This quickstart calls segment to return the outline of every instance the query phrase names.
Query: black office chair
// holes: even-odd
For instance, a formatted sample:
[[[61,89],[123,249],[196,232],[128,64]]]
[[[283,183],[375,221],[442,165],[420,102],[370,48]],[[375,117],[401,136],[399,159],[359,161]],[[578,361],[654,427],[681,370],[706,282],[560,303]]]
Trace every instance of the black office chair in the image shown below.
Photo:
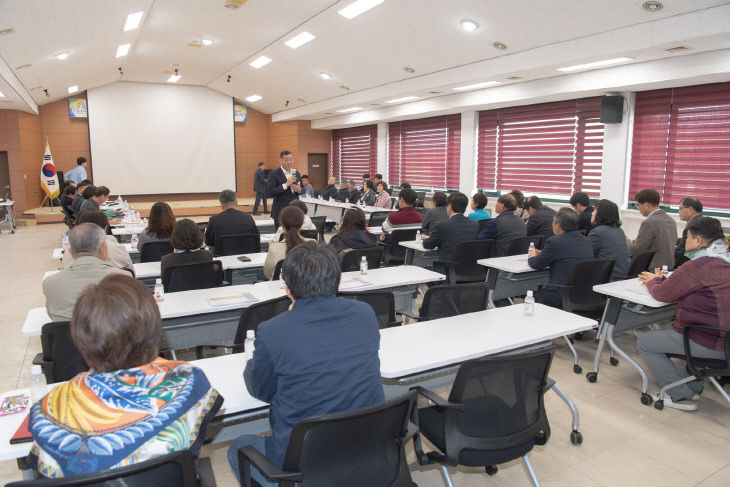
[[[375,211],[370,215],[368,223],[368,227],[378,227],[382,225],[382,224],[387,218],[390,212],[384,211]]]
[[[478,221],[479,227],[479,232],[483,231],[487,226],[491,219],[490,218],[486,218]]]
[[[530,243],[534,243],[536,249],[542,249],[545,241],[545,236],[531,236],[527,237],[521,237],[514,239],[511,243],[507,253],[508,256],[527,254],[529,247]]]
[[[62,204],[61,208],[61,212],[65,215],[63,221],[69,229],[70,228],[75,225],[75,217],[73,212],[70,207],[67,206]]]
[[[425,207],[424,206],[426,193],[422,191],[416,191],[417,198],[416,202],[414,206],[416,209]]]
[[[216,486],[209,458],[200,459],[198,463],[198,472],[200,476],[200,483],[196,472],[193,455],[189,450],[183,450],[170,453],[139,463],[90,474],[54,479],[41,479],[21,481],[8,483],[6,487],[109,487],[115,486],[134,487],[162,486],[169,487],[179,487]]]
[[[148,242],[143,244],[140,249],[140,262],[160,262],[162,256],[173,253],[174,249],[169,241],[161,241],[159,242]]]
[[[655,252],[645,252],[647,253],[638,254],[632,257],[629,269],[625,276],[614,276],[614,280],[630,279],[635,278],[641,273],[649,270],[649,265],[654,256]]]
[[[393,293],[388,291],[368,291],[364,292],[338,292],[337,296],[364,302],[370,305],[375,313],[378,323],[380,329],[392,327],[401,325],[401,322],[396,319],[395,304],[395,299]]]
[[[250,446],[242,447],[238,452],[241,486],[251,487],[250,470],[251,464],[255,465],[267,478],[278,481],[279,487],[309,487],[336,486],[359,487],[414,487],[406,461],[404,445],[408,438],[409,420],[416,405],[416,394],[412,392],[376,405],[351,411],[318,416],[300,421],[292,430],[285,458],[281,470],[272,464],[261,452]]]
[[[417,317],[406,314],[409,318],[419,321],[448,317],[485,310],[487,305],[488,289],[485,282],[463,284],[445,284],[432,286],[427,290]]]
[[[222,264],[220,260],[214,260],[209,262],[175,265],[167,267],[162,275],[162,281],[165,292],[174,292],[219,287],[224,285],[224,274]]]
[[[317,231],[318,230],[300,230],[299,233],[302,238],[317,240],[318,240],[319,235]],[[282,237],[285,237],[285,234],[282,233]]]
[[[272,276],[272,280],[279,280],[281,275],[281,271],[284,261],[284,259],[280,259],[275,265],[275,267]]]
[[[258,253],[261,251],[259,234],[239,234],[237,235],[227,235],[216,238],[215,245],[215,252],[216,256],[235,255],[239,254]]]
[[[318,237],[314,237],[320,242],[324,241],[324,235],[326,223],[326,216],[315,216],[310,218],[312,222],[315,226]]]
[[[460,242],[454,250],[451,261],[444,261],[438,260],[434,262],[434,269],[445,274],[449,284],[453,284],[469,282],[485,282],[487,269],[486,267],[478,264],[477,261],[481,259],[489,258],[495,240],[472,240]]]
[[[368,268],[371,269],[380,268],[381,264],[383,250],[382,247],[371,247],[373,248],[357,249],[345,249],[338,253],[342,272],[352,271],[356,271],[360,269],[360,264],[363,256],[365,256],[368,263]]]
[[[435,405],[418,410],[418,423],[421,433],[440,450],[424,454],[418,434],[413,441],[419,463],[438,463],[447,485],[453,485],[447,465],[484,466],[489,475],[497,474],[497,465],[522,457],[534,486],[539,484],[527,455],[535,445],[544,445],[550,437],[550,428],[544,407],[543,399],[547,386],[548,374],[553,355],[553,347],[535,352],[481,358],[465,362],[460,366],[447,402],[432,391],[419,387],[412,388]]]
[[[70,321],[65,321],[45,323],[41,330],[41,340],[42,352],[35,356],[32,363],[36,365],[40,365],[48,384],[70,380],[79,373],[88,371],[89,367],[73,342],[70,333]]]
[[[405,262],[405,258],[406,248],[399,245],[399,242],[404,241],[411,241],[415,240],[417,230],[413,229],[396,229],[391,232],[389,241],[386,243],[379,241],[378,245],[382,246],[384,250],[383,255],[383,261],[386,266],[401,265]]]

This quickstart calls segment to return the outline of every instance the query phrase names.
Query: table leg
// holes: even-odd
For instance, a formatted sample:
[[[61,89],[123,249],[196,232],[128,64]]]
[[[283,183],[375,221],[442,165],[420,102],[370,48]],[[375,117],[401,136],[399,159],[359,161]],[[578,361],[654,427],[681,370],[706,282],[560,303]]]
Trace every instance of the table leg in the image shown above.
[[[593,371],[586,374],[587,380],[592,383],[596,383],[600,364],[601,357],[606,344],[607,332],[608,326],[616,324],[619,316],[623,300],[612,297],[608,297],[601,322],[599,325],[598,338],[598,343],[594,360],[594,367]]]
[[[487,309],[493,309],[496,307],[493,300],[494,290],[496,285],[498,270],[491,267],[487,269],[486,282],[488,290],[487,305]]]
[[[614,351],[627,361],[630,365],[634,367],[640,375],[642,380],[641,399],[642,404],[649,405],[651,404],[652,400],[651,396],[647,393],[648,387],[648,375],[640,365],[623,351],[620,347],[617,346],[614,340],[613,333],[616,325],[610,324],[609,323],[606,335],[607,340],[610,347]]]
[[[560,388],[557,385],[552,379],[547,379],[552,382],[551,389],[567,404],[571,411],[573,420],[572,421],[572,429],[570,437],[571,443],[575,445],[580,445],[583,441],[583,437],[579,430],[579,412],[576,405],[568,395]]]
[[[404,265],[412,265],[414,257],[415,252],[414,249],[408,248],[406,248],[406,250],[404,260]]]

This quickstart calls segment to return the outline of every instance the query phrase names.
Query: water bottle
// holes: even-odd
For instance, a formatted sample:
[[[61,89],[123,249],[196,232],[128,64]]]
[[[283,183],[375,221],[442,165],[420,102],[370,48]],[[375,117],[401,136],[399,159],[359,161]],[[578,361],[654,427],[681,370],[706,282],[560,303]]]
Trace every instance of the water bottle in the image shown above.
[[[133,233],[131,237],[131,245],[133,249],[137,249],[137,247],[139,239],[137,234],[135,233]]]
[[[121,195],[118,195],[117,202],[120,206],[123,204],[123,200]]]
[[[365,276],[368,272],[368,264],[367,260],[365,256],[362,256],[360,264],[360,273]]]
[[[419,244],[422,240],[422,236],[420,230],[418,230],[416,234],[416,242],[419,242]]]
[[[528,290],[525,298],[524,299],[524,316],[533,316],[534,313],[535,301],[532,290]]]
[[[31,404],[41,400],[47,393],[47,385],[45,377],[43,373],[40,365],[33,365],[31,369],[31,384],[30,388],[31,400]]]
[[[164,287],[160,278],[158,278],[155,283],[154,290],[154,297],[156,301],[161,302],[164,300]]]
[[[530,242],[528,250],[528,254],[531,253],[536,250],[536,248],[534,242]]]
[[[245,360],[247,361],[252,359],[255,347],[254,345],[255,337],[255,330],[247,330],[246,338],[244,342],[244,346]]]
[[[125,212],[128,212],[129,210],[129,205],[126,199],[125,201],[124,199],[123,204],[123,208]]]
[[[70,244],[69,243],[69,239],[67,231],[62,234],[62,248],[64,252],[67,250]]]
[[[661,274],[664,276],[668,275],[669,272],[668,267],[667,265],[663,265],[661,269]]]

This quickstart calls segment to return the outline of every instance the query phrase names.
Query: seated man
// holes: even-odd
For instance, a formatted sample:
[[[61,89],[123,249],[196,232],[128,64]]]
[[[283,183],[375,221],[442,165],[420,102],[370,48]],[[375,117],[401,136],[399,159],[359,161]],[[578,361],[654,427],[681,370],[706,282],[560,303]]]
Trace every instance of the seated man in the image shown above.
[[[549,284],[565,284],[574,265],[582,261],[593,260],[593,252],[590,240],[578,232],[579,217],[577,213],[570,208],[564,207],[557,212],[553,220],[552,229],[555,235],[546,239],[543,250],[534,250],[529,253],[528,264],[533,269],[550,268]],[[547,287],[543,291],[543,304],[559,308],[562,304],[562,292],[559,288]]]
[[[339,286],[341,273],[337,256],[331,248],[311,242],[299,245],[290,251],[284,261],[282,271],[286,292],[293,302],[289,310],[259,325],[252,359],[247,362],[244,372],[246,387],[252,396],[270,404],[269,416],[273,435],[269,437],[243,435],[233,442],[228,452],[229,462],[239,478],[237,452],[242,446],[252,445],[265,454],[277,467],[281,468],[292,429],[298,422],[308,417],[360,408],[380,403],[384,400],[378,353],[380,337],[376,317],[371,307],[364,303],[335,296]],[[252,467],[252,476],[261,486],[274,486],[257,470]]]
[[[525,209],[529,216],[526,229],[527,236],[542,236],[549,237],[553,236],[552,224],[556,211],[546,205],[543,205],[539,197],[533,195],[528,198],[525,203]]]
[[[433,208],[429,209],[423,216],[422,233],[427,235],[431,233],[435,230],[437,224],[448,219],[449,218],[447,211],[448,198],[446,194],[439,191],[435,191],[432,198]]]
[[[499,215],[495,218],[489,220],[486,227],[478,235],[478,239],[491,239],[495,240],[491,254],[492,257],[506,256],[513,240],[526,236],[526,225],[519,217],[515,215],[516,205],[516,200],[514,196],[510,194],[504,194],[499,197],[495,206],[495,211]]]
[[[337,202],[345,202],[347,201],[349,196],[348,181],[343,180],[340,184],[340,189],[339,189],[335,198]]]
[[[87,178],[79,183],[76,187],[76,193],[72,203],[71,208],[75,214],[79,213],[82,205],[85,199],[83,195],[84,190],[89,186],[91,186],[91,183]]]
[[[468,198],[463,193],[457,192],[451,194],[448,198],[447,211],[448,219],[437,224],[435,230],[429,236],[425,236],[422,244],[425,249],[433,249],[438,247],[439,251],[439,260],[446,261],[451,261],[456,245],[461,242],[476,239],[479,229],[479,223],[464,216],[465,211],[469,202]]]
[[[107,256],[105,262],[114,267],[130,272],[132,276],[135,276],[135,270],[130,256],[124,245],[120,244],[114,236],[108,234],[108,222],[105,216],[100,211],[96,211],[92,209],[86,209],[79,214],[77,218],[77,223],[91,223],[96,225],[103,229],[106,235]],[[62,260],[62,267],[65,269],[72,266],[75,259],[71,252],[64,252]]]
[[[309,180],[309,176],[307,174],[301,175],[302,185],[301,195],[305,197],[314,197],[314,191],[312,186]]]
[[[589,231],[592,227],[591,219],[594,207],[590,205],[590,200],[588,194],[584,192],[575,192],[570,199],[570,205],[572,206],[579,216],[579,223],[578,230],[582,230]]]
[[[655,189],[645,189],[638,192],[635,197],[638,211],[647,218],[641,223],[637,237],[634,241],[627,237],[628,248],[630,256],[648,252],[655,252],[649,267],[650,269],[661,268],[666,265],[671,270],[674,265],[674,254],[677,238],[677,227],[674,221],[660,206],[660,195]]]
[[[677,367],[666,354],[684,354],[683,335],[687,324],[698,324],[723,328],[730,331],[730,255],[724,245],[724,235],[719,219],[699,216],[689,221],[684,253],[690,260],[678,268],[668,277],[662,276],[661,272],[643,272],[639,278],[646,286],[652,297],[663,302],[678,302],[671,330],[651,331],[641,335],[637,343],[639,354],[660,387],[680,380],[685,374],[678,372]],[[724,336],[703,330],[697,330],[690,333],[690,350],[693,357],[724,359]],[[665,406],[683,410],[694,410],[698,406],[694,403],[702,389],[702,382],[695,381],[670,389],[664,399]]]
[[[221,237],[229,235],[243,235],[250,234],[259,235],[259,231],[252,216],[249,214],[236,209],[237,203],[236,193],[231,190],[223,190],[219,195],[219,201],[223,210],[221,213],[210,217],[205,234],[205,243],[210,247],[214,247],[218,245]]]
[[[327,185],[323,190],[321,194],[323,200],[327,201],[331,198],[337,200],[337,190],[335,185],[336,181],[334,177],[330,177],[328,180]]]
[[[684,254],[685,252],[685,245],[689,224],[695,217],[702,216],[703,206],[700,200],[694,197],[686,197],[681,200],[678,207],[678,211],[680,220],[686,222],[681,238],[677,240],[674,257],[674,264],[676,268],[689,260]]]
[[[112,266],[106,261],[108,251],[104,232],[100,226],[92,223],[81,223],[69,231],[70,251],[73,257],[74,262],[67,268],[46,278],[42,284],[43,292],[46,298],[46,308],[50,317],[54,321],[67,321],[71,319],[76,301],[86,286],[97,283],[109,274],[120,274],[130,276],[127,272]]]
[[[416,192],[411,189],[404,189],[400,191],[399,200],[399,210],[395,212],[390,213],[382,225],[383,232],[380,237],[380,241],[386,241],[389,234],[399,226],[403,225],[416,224],[422,223],[422,215],[414,208],[417,198]]]
[[[354,204],[358,204],[363,193],[355,186],[355,182],[352,180],[348,180],[347,185],[348,191],[347,202]]]

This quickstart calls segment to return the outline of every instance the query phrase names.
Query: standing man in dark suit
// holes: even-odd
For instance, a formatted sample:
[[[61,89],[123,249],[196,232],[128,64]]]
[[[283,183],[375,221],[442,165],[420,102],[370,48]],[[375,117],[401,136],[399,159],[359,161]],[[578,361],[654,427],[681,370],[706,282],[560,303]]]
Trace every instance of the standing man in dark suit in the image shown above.
[[[220,245],[220,238],[229,235],[240,235],[251,234],[258,235],[259,231],[252,216],[237,209],[237,198],[235,193],[231,190],[223,190],[219,195],[219,201],[223,210],[221,213],[211,216],[207,225],[205,235],[205,243],[210,247],[215,247]]]
[[[278,218],[279,212],[290,203],[289,202],[298,197],[302,190],[301,176],[297,170],[293,169],[293,155],[291,151],[285,150],[280,153],[280,167],[272,171],[269,175],[267,185],[267,192],[272,196],[273,200],[271,216],[273,218],[275,228],[279,227]]]
[[[263,202],[264,213],[268,213],[267,203],[265,174],[263,170],[264,162],[258,162],[258,168],[254,175],[254,191],[256,192],[256,196],[253,211],[253,215],[258,215],[258,207],[261,200]]]
[[[468,198],[463,193],[457,192],[450,195],[447,200],[447,206],[446,210],[448,218],[436,225],[435,229],[429,236],[425,236],[422,244],[425,249],[433,249],[438,247],[439,251],[439,260],[446,261],[451,261],[456,245],[461,242],[476,239],[479,230],[479,226],[478,222],[465,217],[464,213],[469,203]]]

